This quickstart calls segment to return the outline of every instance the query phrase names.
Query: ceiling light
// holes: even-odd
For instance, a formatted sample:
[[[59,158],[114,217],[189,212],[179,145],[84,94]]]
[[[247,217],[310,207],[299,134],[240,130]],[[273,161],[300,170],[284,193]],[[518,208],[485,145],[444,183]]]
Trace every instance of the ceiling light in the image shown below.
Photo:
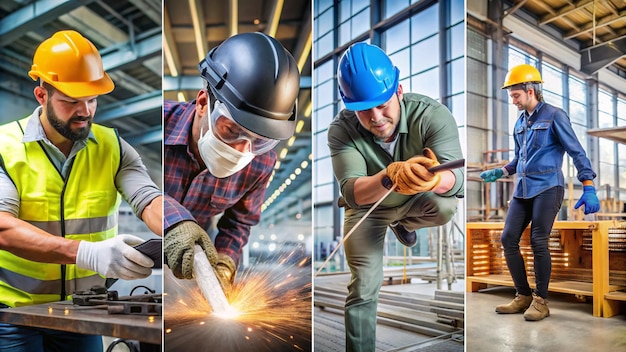
[[[312,103],[310,100],[309,102],[305,108],[303,114],[303,116],[308,117],[306,118],[310,117],[310,116],[312,112]]]
[[[296,133],[300,133],[302,130],[304,126],[304,122],[301,118],[300,120],[298,120],[296,125],[295,132]]]

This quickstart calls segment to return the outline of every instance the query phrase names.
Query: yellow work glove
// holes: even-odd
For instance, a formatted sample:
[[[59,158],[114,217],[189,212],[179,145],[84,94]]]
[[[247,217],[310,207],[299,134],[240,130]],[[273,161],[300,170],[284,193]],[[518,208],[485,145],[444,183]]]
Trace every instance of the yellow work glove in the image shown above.
[[[218,261],[218,254],[206,231],[193,221],[183,221],[167,232],[164,238],[164,242],[163,249],[165,257],[165,261],[176,277],[182,279],[193,279],[194,247],[196,243],[200,245],[207,256],[209,262],[214,269]]]
[[[403,162],[394,162],[387,166],[386,171],[387,175],[396,187],[395,191],[405,195],[412,195],[433,190],[440,183],[440,175],[429,172],[428,169],[440,164],[431,149],[425,148],[422,155],[413,157]]]
[[[216,266],[214,268],[218,279],[226,296],[229,297],[232,290],[232,286],[234,282],[236,270],[236,266],[234,260],[229,256],[219,252]]]

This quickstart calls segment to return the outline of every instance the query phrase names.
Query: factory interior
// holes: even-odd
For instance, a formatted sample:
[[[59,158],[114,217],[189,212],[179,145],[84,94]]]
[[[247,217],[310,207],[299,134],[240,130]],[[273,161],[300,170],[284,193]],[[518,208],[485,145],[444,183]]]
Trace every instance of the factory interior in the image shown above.
[[[467,139],[474,142],[468,152],[466,195],[467,204],[466,243],[466,351],[504,350],[509,351],[538,350],[621,350],[626,349],[624,315],[626,293],[623,219],[626,181],[624,131],[626,108],[626,72],[624,3],[619,1],[469,1],[467,5]],[[564,199],[549,237],[548,245],[552,262],[552,271],[548,289],[549,317],[539,322],[527,322],[518,314],[496,314],[495,305],[506,303],[516,295],[499,240],[515,185],[513,178],[502,178],[493,183],[481,182],[480,172],[507,164],[513,156],[513,126],[519,115],[506,90],[501,89],[507,69],[519,64],[529,64],[539,68],[543,79],[543,94],[545,101],[566,111],[576,134],[598,176],[594,181],[600,203],[600,212],[586,215],[573,207],[583,192],[572,158],[566,155],[563,162]],[[534,283],[533,258],[529,235],[524,234],[519,245],[530,281]]]
[[[259,222],[251,227],[227,302],[239,315],[225,318],[217,313],[196,280],[177,279],[164,258],[145,279],[128,280],[108,277],[104,304],[101,293],[86,307],[71,299],[49,299],[49,303],[10,308],[0,297],[0,352],[5,325],[102,336],[103,352],[204,351],[346,351],[345,306],[352,277],[344,248],[346,207],[341,203],[341,188],[335,176],[328,141],[329,124],[345,108],[338,82],[338,65],[343,54],[353,44],[363,42],[379,46],[399,70],[399,82],[404,91],[425,95],[444,105],[454,117],[464,160],[464,193],[456,197],[456,212],[446,225],[416,229],[417,245],[405,247],[388,227],[383,245],[383,281],[377,301],[375,351],[468,351],[626,351],[626,32],[626,0],[145,0],[1,0],[0,11],[0,127],[31,115],[39,105],[32,92],[39,84],[28,75],[38,45],[59,30],[75,30],[91,41],[101,55],[102,66],[116,86],[112,92],[98,96],[93,123],[113,128],[138,153],[153,183],[164,190],[164,102],[191,102],[206,85],[198,70],[198,62],[227,39],[240,33],[261,32],[278,40],[295,60],[300,77],[294,134],[272,148],[277,158],[265,190]],[[507,90],[501,88],[510,68],[524,63],[541,72],[545,102],[564,111],[597,176],[593,181],[601,209],[593,215],[574,208],[585,192],[573,160],[566,152],[563,162],[564,198],[547,241],[552,264],[549,291],[550,315],[540,322],[526,322],[521,314],[497,314],[494,309],[517,295],[500,240],[516,185],[517,175],[485,183],[480,173],[507,165],[515,155],[514,126],[520,115]],[[162,237],[153,232],[123,198],[117,213],[117,232],[161,243]],[[532,289],[535,277],[532,246],[528,227],[519,244]],[[111,292],[131,302],[122,314],[111,307]],[[3,242],[0,238],[0,287],[9,283],[2,261]],[[204,231],[215,241],[219,214]],[[0,215],[6,212],[7,199],[0,193]],[[0,147],[0,169],[6,164]]]

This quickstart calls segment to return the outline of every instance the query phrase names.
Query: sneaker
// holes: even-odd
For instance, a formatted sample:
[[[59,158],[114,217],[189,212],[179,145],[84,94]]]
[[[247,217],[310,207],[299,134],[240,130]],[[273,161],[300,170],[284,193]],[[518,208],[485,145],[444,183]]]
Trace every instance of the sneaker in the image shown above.
[[[409,231],[402,225],[397,222],[396,223],[390,224],[390,228],[393,232],[397,238],[400,243],[407,247],[412,247],[416,245],[417,241],[416,231]]]
[[[533,294],[533,298],[532,303],[529,308],[525,311],[524,315],[524,319],[528,321],[537,321],[541,320],[550,315],[549,309],[547,304],[547,300],[537,295]]]
[[[509,303],[505,305],[500,305],[495,308],[495,312],[502,314],[511,314],[522,313],[526,311],[533,301],[533,297],[525,295],[517,294],[515,298]]]

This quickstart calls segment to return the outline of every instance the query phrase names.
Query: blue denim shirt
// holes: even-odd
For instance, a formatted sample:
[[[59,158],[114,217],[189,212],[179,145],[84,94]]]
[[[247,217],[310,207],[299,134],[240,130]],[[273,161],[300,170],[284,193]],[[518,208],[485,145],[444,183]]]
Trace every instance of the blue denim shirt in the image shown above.
[[[518,174],[514,196],[518,198],[532,198],[544,191],[555,186],[564,186],[564,177],[562,171],[563,158],[565,151],[571,156],[578,171],[578,181],[592,180],[597,176],[591,167],[591,163],[576,136],[568,116],[563,110],[542,102],[540,102],[530,117],[525,110],[516,122],[514,130],[515,150],[515,155],[513,160],[505,166],[510,175],[517,173]]]

